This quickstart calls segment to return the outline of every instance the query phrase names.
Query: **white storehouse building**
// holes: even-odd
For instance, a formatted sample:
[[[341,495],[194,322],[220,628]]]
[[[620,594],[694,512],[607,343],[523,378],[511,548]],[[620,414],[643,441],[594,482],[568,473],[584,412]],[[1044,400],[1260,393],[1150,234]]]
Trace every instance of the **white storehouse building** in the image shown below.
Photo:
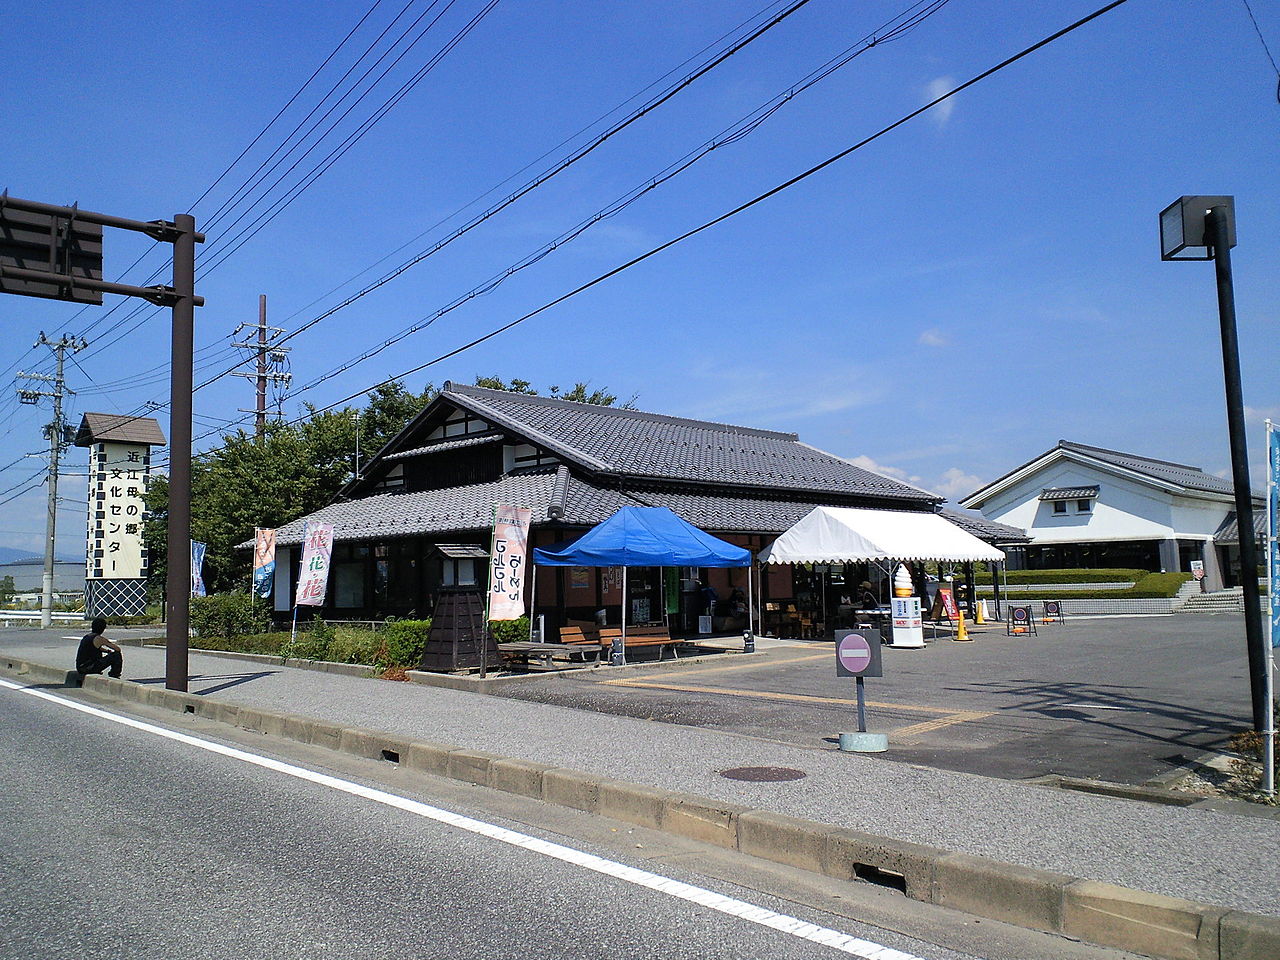
[[[1203,561],[1207,590],[1235,585],[1238,550],[1232,482],[1192,466],[1060,440],[1058,445],[960,500],[962,506],[979,511],[987,519],[1023,528],[1031,539],[1028,545],[1008,549],[1009,569],[1108,568],[1123,567],[1190,572],[1192,561]]]

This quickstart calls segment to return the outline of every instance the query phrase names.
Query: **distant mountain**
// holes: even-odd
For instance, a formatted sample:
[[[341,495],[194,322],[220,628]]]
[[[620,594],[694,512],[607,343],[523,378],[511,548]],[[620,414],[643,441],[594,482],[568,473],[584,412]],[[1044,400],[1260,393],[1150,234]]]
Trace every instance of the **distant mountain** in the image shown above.
[[[22,550],[6,547],[0,547],[0,563],[7,563],[12,561],[26,558],[32,556],[32,551],[28,550]]]

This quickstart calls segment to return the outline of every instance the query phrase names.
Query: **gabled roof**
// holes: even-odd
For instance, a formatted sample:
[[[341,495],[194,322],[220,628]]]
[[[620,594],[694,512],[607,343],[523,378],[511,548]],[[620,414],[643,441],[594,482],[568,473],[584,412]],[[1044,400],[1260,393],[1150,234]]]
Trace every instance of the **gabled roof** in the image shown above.
[[[76,446],[86,446],[100,442],[112,442],[145,444],[162,447],[166,442],[157,420],[153,418],[126,415],[88,412],[84,414],[74,441]]]
[[[771,494],[743,491],[741,495],[717,495],[690,488],[641,483],[625,484],[588,480],[562,467],[509,475],[492,482],[413,492],[386,492],[332,504],[277,529],[275,542],[283,547],[301,543],[304,519],[333,523],[337,542],[481,531],[491,529],[493,504],[504,503],[530,507],[533,526],[555,523],[568,527],[589,527],[604,521],[623,506],[664,506],[693,525],[710,532],[781,533],[822,503],[821,496]],[[253,541],[246,541],[238,546],[251,549]]]
[[[796,434],[737,426],[446,382],[440,396],[380,452],[374,460],[386,460],[423,447],[422,426],[443,405],[460,407],[510,435],[517,436],[594,475],[632,479],[686,482],[764,490],[835,493],[923,504],[938,503],[938,496],[867,470],[801,442]]]
[[[962,499],[959,504],[968,508],[979,506],[992,496],[1058,459],[1069,459],[1093,465],[1106,471],[1148,480],[1173,492],[1232,496],[1232,481],[1206,473],[1198,467],[1061,440],[1057,445]]]
[[[1223,522],[1213,536],[1214,542],[1219,545],[1239,545],[1239,527],[1236,510],[1232,510],[1227,515]],[[1265,548],[1267,532],[1267,515],[1265,509],[1253,510],[1253,521],[1255,541],[1259,546]]]

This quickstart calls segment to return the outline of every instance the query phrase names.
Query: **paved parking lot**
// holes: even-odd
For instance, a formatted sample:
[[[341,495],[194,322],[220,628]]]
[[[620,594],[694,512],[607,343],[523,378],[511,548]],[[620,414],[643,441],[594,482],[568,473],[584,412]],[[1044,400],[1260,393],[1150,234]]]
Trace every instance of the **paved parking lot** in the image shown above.
[[[1160,777],[1208,751],[1222,747],[1230,734],[1249,726],[1250,711],[1242,617],[1222,615],[1093,619],[1041,626],[1038,637],[1006,637],[1001,625],[989,626],[967,644],[941,638],[922,650],[884,649],[884,678],[866,680],[869,729],[889,734],[891,759],[1015,779],[1057,774],[1136,784]],[[504,696],[735,732],[762,738],[833,749],[838,732],[856,729],[853,680],[836,678],[832,643],[799,642],[771,647],[760,656],[630,669],[622,674],[604,670],[551,675],[503,689]]]

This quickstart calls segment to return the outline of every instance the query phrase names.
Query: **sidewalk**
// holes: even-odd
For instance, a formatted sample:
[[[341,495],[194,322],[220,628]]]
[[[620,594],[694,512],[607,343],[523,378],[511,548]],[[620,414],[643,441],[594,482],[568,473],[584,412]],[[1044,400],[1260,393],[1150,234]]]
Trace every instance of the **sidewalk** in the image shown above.
[[[221,701],[553,765],[1011,863],[1255,913],[1280,916],[1280,821],[1080,794],[820,749],[774,743],[715,731],[537,704],[482,694],[330,674],[203,655],[191,655],[191,692]],[[67,670],[76,646],[54,631],[11,631],[0,637],[0,654]],[[126,646],[126,679],[163,686],[164,650]],[[730,782],[717,772],[739,766],[792,767],[806,772],[805,779],[779,783]]]

